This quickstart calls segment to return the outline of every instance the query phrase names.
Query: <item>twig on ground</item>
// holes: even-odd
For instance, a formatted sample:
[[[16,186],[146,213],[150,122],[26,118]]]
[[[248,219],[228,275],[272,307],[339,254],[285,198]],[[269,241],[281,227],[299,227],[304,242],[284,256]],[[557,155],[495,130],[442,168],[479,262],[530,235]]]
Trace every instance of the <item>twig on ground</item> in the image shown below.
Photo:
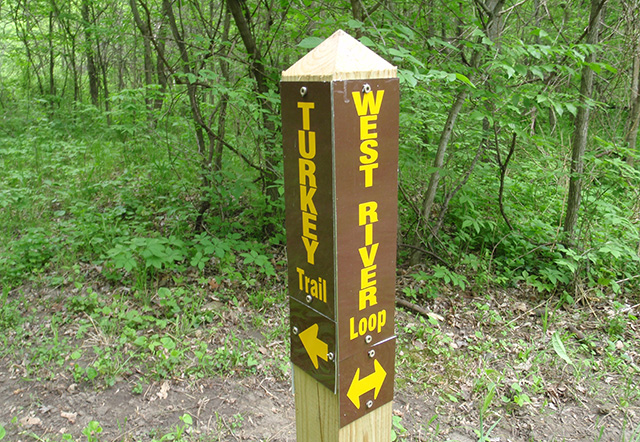
[[[403,307],[422,315],[428,318],[432,318],[438,320],[442,318],[441,316],[429,311],[418,305],[412,303],[406,300],[400,298],[396,298],[396,304],[401,307]]]

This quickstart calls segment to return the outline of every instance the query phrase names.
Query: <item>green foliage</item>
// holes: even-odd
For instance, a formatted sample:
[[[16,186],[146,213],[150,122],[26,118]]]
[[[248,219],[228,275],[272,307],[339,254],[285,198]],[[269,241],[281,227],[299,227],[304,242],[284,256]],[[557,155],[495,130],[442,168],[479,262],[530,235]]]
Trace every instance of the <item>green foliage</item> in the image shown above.
[[[502,419],[500,418],[487,429],[485,429],[485,420],[487,413],[495,395],[496,389],[496,383],[491,383],[488,388],[488,389],[481,406],[479,408],[479,428],[474,430],[474,431],[478,437],[478,442],[488,442],[490,439],[491,433],[500,421]]]
[[[393,415],[392,418],[391,441],[396,441],[400,437],[407,432],[406,428],[403,426],[402,422],[402,418],[401,416]]]
[[[87,437],[87,442],[99,442],[98,436],[103,430],[98,421],[90,421],[81,433]]]
[[[283,244],[283,200],[264,198],[265,190],[282,195],[280,140],[278,74],[339,27],[358,34],[361,42],[397,66],[401,86],[400,121],[401,242],[426,246],[445,260],[431,263],[407,294],[412,297],[434,297],[441,283],[465,290],[491,284],[529,286],[542,293],[560,296],[567,302],[578,301],[574,288],[580,286],[590,293],[619,295],[636,288],[638,271],[636,211],[638,171],[628,160],[637,157],[637,150],[626,146],[624,130],[629,116],[628,77],[630,57],[610,55],[632,53],[623,34],[608,37],[609,52],[580,40],[588,10],[584,3],[572,14],[553,6],[543,18],[527,3],[515,5],[515,14],[500,15],[505,22],[498,40],[489,33],[482,12],[465,3],[457,4],[455,15],[441,5],[380,7],[360,21],[339,7],[306,2],[303,9],[275,5],[278,15],[257,4],[251,20],[279,17],[277,26],[251,26],[258,47],[271,51],[264,59],[265,88],[257,93],[255,79],[247,78],[242,45],[231,45],[220,32],[207,39],[199,30],[224,16],[217,7],[202,9],[193,4],[181,11],[178,24],[185,30],[186,55],[167,45],[163,56],[171,66],[183,66],[165,87],[155,73],[151,85],[142,76],[143,66],[121,67],[143,62],[118,58],[141,51],[141,41],[127,38],[136,32],[133,21],[120,22],[117,17],[129,16],[126,4],[110,4],[104,20],[92,23],[86,34],[100,39],[104,53],[123,54],[104,60],[97,107],[89,104],[80,58],[72,49],[85,48],[82,13],[72,4],[57,5],[64,10],[55,16],[57,31],[50,35],[37,23],[48,14],[48,5],[23,5],[31,14],[2,15],[3,65],[0,86],[1,131],[0,222],[7,229],[0,236],[0,279],[13,285],[80,264],[99,266],[107,278],[127,281],[144,291],[159,279],[196,268],[202,276],[216,272],[251,284],[275,271],[266,244]],[[569,142],[580,103],[576,93],[583,66],[596,73],[596,82],[608,83],[589,104],[592,113],[590,146],[587,150],[581,219],[574,245],[560,234],[566,193]],[[461,91],[466,97],[448,148],[432,218],[427,224],[419,215],[435,151],[452,103]],[[504,176],[502,208],[498,208],[499,170],[514,133],[517,146]],[[220,168],[215,167],[217,134],[225,134]],[[146,5],[151,22],[163,12],[155,5]],[[399,263],[415,257],[402,248]],[[619,20],[623,13],[610,13],[605,20]],[[434,242],[429,230],[441,221]],[[52,79],[44,69],[51,55]],[[597,54],[597,62],[584,62],[590,53]],[[267,168],[275,175],[267,181]],[[200,213],[205,201],[210,208]]]
[[[491,37],[482,9],[468,2],[426,4],[383,2],[357,21],[345,9],[349,4],[303,1],[304,8],[290,7],[290,2],[250,3],[253,37],[264,56],[258,66],[265,77],[262,89],[247,73],[247,55],[232,25],[229,38],[203,30],[223,28],[221,3],[201,8],[197,1],[180,6],[179,27],[184,33],[185,53],[173,44],[162,46],[159,32],[153,50],[162,48],[172,74],[165,87],[155,71],[152,84],[145,84],[142,41],[130,16],[127,3],[109,3],[84,34],[86,22],[75,4],[61,2],[53,35],[46,32],[49,3],[8,4],[9,14],[0,15],[0,226],[0,356],[18,352],[28,364],[28,376],[42,377],[67,367],[75,381],[110,386],[119,376],[136,374],[132,367],[148,368],[152,378],[255,372],[264,361],[254,342],[218,326],[224,316],[250,308],[260,313],[251,319],[257,328],[273,320],[264,312],[283,305],[283,293],[274,294],[267,283],[280,280],[274,255],[284,243],[280,100],[277,86],[280,73],[339,27],[358,34],[361,42],[397,66],[400,85],[400,242],[431,252],[417,259],[410,248],[400,247],[399,265],[414,264],[403,295],[418,303],[430,302],[449,288],[476,295],[497,287],[528,289],[561,305],[638,295],[638,188],[637,146],[627,146],[627,121],[631,121],[630,73],[634,39],[622,32],[610,34],[601,47],[581,43],[588,3],[562,7],[551,4],[541,17],[527,1],[509,6],[499,39]],[[578,92],[583,67],[596,73],[596,95],[588,103],[592,116],[583,177],[582,206],[575,239],[562,234],[573,123],[582,105]],[[60,333],[66,317],[52,313],[50,322],[33,332],[44,345],[15,345],[28,335],[25,324],[31,321],[30,303],[39,302],[12,290],[28,284],[58,289],[64,310],[78,318],[76,340],[93,334],[106,345],[78,348],[71,337]],[[424,348],[401,355],[403,362],[417,369],[426,357],[445,362],[447,369],[457,370],[451,337],[439,330],[443,319],[434,314],[403,331]],[[542,381],[502,383],[494,375],[481,388],[480,415],[486,422],[497,388],[508,405],[525,406]],[[613,341],[624,340],[634,320],[618,307],[601,325],[611,341],[604,344],[610,367],[624,366]],[[99,102],[88,105],[86,53],[74,53],[88,43],[86,34],[101,42]],[[441,169],[431,166],[449,113],[458,96],[465,98]],[[507,318],[491,301],[473,298],[473,318],[483,325],[507,328]],[[582,365],[564,337],[555,332],[544,361],[568,362],[577,372]],[[441,179],[432,213],[424,220],[422,209],[430,175],[437,171]],[[483,330],[470,337],[470,351],[485,354],[492,346]],[[181,425],[160,440],[178,440],[191,423],[186,414]],[[157,3],[145,2],[152,25],[165,15]],[[270,343],[288,331],[286,320],[268,330]],[[613,8],[604,19],[615,30],[624,11]],[[492,429],[480,422],[478,438],[487,440]],[[99,424],[93,422],[86,439],[97,438]],[[548,307],[542,320],[545,333],[551,324]],[[393,418],[397,438],[402,436],[402,421]],[[520,351],[524,360],[536,355],[529,347]],[[504,164],[513,139],[516,143],[509,164]],[[584,61],[591,52],[598,56],[596,63]],[[458,396],[445,391],[444,400],[458,400]]]
[[[213,238],[205,234],[199,234],[195,236],[193,246],[196,251],[190,262],[192,266],[196,267],[202,271],[207,263],[212,260],[224,261],[228,261],[229,256],[232,252],[232,244],[228,241],[213,237]]]
[[[174,268],[176,264],[184,260],[186,252],[184,242],[176,237],[172,236],[168,238],[142,238],[138,237],[132,238],[116,238],[114,242],[117,244],[106,252],[111,261],[116,269],[124,269],[129,272],[141,265],[145,270],[153,269],[158,270]]]

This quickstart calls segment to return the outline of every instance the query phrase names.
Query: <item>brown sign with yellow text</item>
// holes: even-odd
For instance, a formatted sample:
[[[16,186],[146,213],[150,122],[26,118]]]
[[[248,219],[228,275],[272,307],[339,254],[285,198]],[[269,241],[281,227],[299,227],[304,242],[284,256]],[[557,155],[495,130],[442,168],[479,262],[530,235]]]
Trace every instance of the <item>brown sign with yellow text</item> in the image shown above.
[[[324,82],[281,82],[289,291],[291,312],[291,353],[293,362],[340,396],[340,422],[343,426],[392,400],[395,344],[394,325],[397,205],[398,123],[398,80],[394,78]]]

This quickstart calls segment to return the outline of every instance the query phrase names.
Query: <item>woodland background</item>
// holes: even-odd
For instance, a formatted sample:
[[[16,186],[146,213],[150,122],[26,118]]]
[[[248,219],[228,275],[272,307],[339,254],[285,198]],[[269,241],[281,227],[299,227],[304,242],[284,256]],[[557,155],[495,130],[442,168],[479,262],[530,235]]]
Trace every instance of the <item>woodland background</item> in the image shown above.
[[[289,356],[279,80],[281,72],[338,29],[343,29],[398,67],[401,88],[397,302],[409,311],[398,309],[396,324],[398,339],[394,436],[428,441],[457,431],[486,441],[492,431],[512,440],[640,440],[640,364],[638,322],[640,267],[640,166],[637,138],[640,121],[640,2],[636,0],[411,0],[293,0],[0,0],[0,388],[0,439],[31,435],[36,440],[95,440],[104,427],[109,440],[210,440],[294,438],[292,418],[255,415],[255,392],[263,395],[267,409],[291,411]],[[173,398],[176,427],[169,428],[162,401]],[[200,399],[191,409],[171,391]],[[253,433],[240,434],[253,417]],[[108,414],[96,399],[114,407]],[[137,419],[140,408],[151,420]]]
[[[3,283],[10,285],[50,268],[64,268],[78,262],[99,263],[106,278],[126,275],[141,284],[187,267],[219,266],[223,271],[238,252],[268,275],[272,270],[269,247],[283,246],[282,161],[279,109],[279,74],[336,29],[343,28],[398,67],[401,82],[400,205],[399,255],[401,263],[429,262],[432,272],[415,275],[426,282],[424,291],[410,296],[430,296],[429,288],[442,281],[460,286],[527,285],[572,301],[586,293],[619,292],[635,286],[639,264],[637,136],[639,122],[640,12],[637,2],[606,0],[555,2],[541,1],[315,1],[118,1],[4,0],[0,5],[0,87],[2,186],[0,190],[0,216],[3,226],[0,271]]]

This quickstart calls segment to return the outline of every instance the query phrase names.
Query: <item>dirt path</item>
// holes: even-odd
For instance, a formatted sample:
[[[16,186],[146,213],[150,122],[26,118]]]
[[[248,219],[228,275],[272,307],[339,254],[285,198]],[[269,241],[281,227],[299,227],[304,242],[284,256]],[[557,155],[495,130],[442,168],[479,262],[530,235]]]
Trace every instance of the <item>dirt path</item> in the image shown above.
[[[177,427],[186,427],[181,417],[188,413],[193,418],[192,435],[201,434],[209,440],[254,440],[295,441],[295,423],[293,399],[288,385],[256,377],[240,379],[219,379],[202,381],[195,384],[182,381],[168,381],[150,384],[142,394],[132,394],[132,384],[123,380],[104,390],[82,387],[63,378],[50,382],[31,382],[18,380],[4,361],[0,366],[0,422],[15,422],[7,425],[7,441],[25,441],[34,440],[30,433],[53,440],[60,440],[65,433],[72,435],[75,440],[85,440],[82,432],[95,420],[102,429],[100,441],[150,441],[171,432]]]
[[[640,327],[635,310],[610,310],[604,303],[593,320],[579,309],[557,310],[544,327],[535,308],[540,302],[517,292],[513,297],[503,293],[482,297],[481,302],[454,294],[443,295],[426,306],[436,319],[429,321],[414,312],[399,309],[396,316],[396,333],[398,337],[394,407],[394,430],[398,440],[477,442],[483,430],[487,442],[596,442],[640,442],[640,370],[637,363],[640,352]],[[199,328],[193,335],[194,344],[208,338],[210,352],[225,341],[225,333],[234,333],[241,340],[254,339],[267,364],[249,369],[239,368],[224,377],[180,376],[156,382],[133,365],[111,383],[75,382],[73,364],[90,362],[65,358],[57,370],[48,370],[45,377],[29,368],[30,360],[12,353],[0,359],[0,424],[7,432],[2,442],[42,442],[65,441],[100,442],[145,442],[174,440],[188,442],[237,441],[295,441],[295,409],[283,342],[278,334],[279,351],[264,344],[265,335],[276,324],[282,324],[287,313],[276,302],[270,311],[261,311],[262,329],[252,324],[255,311],[240,302],[231,309],[220,302],[202,307],[219,309],[215,332],[208,336]],[[73,342],[84,350],[82,358],[91,358],[90,347],[97,345],[88,332],[81,342]],[[77,319],[58,329],[60,334],[78,339]],[[562,336],[573,366],[562,360],[554,337]],[[614,338],[608,326],[616,323],[619,313],[629,314]],[[13,329],[7,327],[5,339],[17,352],[20,347]],[[492,385],[497,389],[480,423],[480,412]],[[43,319],[33,330],[50,328],[46,324],[47,311],[38,311],[34,317]],[[276,378],[266,373],[284,363],[285,370]],[[28,338],[43,346],[34,330]]]
[[[42,382],[19,380],[5,361],[0,361],[0,423],[6,423],[7,441],[62,440],[65,434],[72,436],[73,440],[88,440],[84,432],[91,428],[91,421],[98,422],[102,432],[97,435],[99,441],[153,441],[169,434],[177,436],[185,430],[192,440],[215,441],[295,441],[295,418],[293,397],[288,384],[257,376],[244,378],[213,379],[192,383],[184,381],[168,381],[150,384],[142,394],[132,394],[132,383],[122,380],[107,389],[99,390],[78,386],[62,376],[54,381]],[[590,404],[570,401],[559,409],[541,414],[524,409],[512,414],[503,414],[492,434],[491,441],[613,441],[632,440],[631,425],[626,424],[627,436],[623,436],[624,416],[612,409],[595,408]],[[407,431],[399,438],[414,441],[477,441],[477,413],[472,402],[446,403],[428,392],[418,396],[401,390],[394,400],[394,415],[401,418],[401,426]],[[192,417],[193,425],[187,426],[181,419],[186,413]],[[627,416],[639,416],[636,409],[627,411]]]

